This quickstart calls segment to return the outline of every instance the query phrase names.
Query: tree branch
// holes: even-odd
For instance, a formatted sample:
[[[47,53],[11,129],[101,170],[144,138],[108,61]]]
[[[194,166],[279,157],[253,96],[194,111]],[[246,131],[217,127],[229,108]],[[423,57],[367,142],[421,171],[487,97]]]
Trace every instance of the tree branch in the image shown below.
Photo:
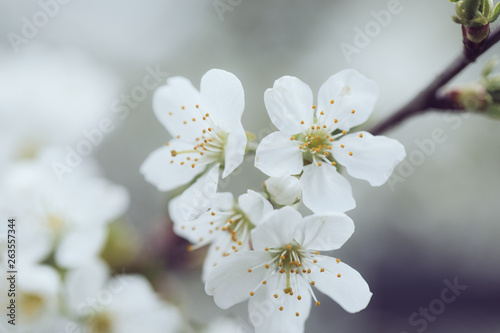
[[[464,46],[464,50],[461,55],[456,58],[443,72],[412,100],[393,114],[370,130],[373,135],[377,135],[399,124],[411,116],[429,111],[431,109],[445,111],[458,110],[462,110],[461,107],[455,104],[445,97],[439,97],[438,94],[442,87],[462,71],[470,64],[476,61],[476,59],[498,42],[500,41],[500,26],[498,26],[480,46],[476,48]]]

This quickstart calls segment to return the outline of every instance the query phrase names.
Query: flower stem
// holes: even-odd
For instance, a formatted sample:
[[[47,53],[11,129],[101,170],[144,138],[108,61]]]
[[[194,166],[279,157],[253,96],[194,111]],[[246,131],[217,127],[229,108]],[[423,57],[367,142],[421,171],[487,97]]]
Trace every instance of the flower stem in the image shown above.
[[[500,27],[499,25],[479,47],[473,48],[464,47],[464,51],[436,78],[421,92],[405,105],[385,120],[373,127],[370,131],[374,136],[382,133],[401,123],[408,118],[414,115],[423,113],[432,110],[438,110],[442,112],[457,111],[463,112],[463,109],[447,97],[439,95],[440,90],[452,79],[457,75],[500,40]]]

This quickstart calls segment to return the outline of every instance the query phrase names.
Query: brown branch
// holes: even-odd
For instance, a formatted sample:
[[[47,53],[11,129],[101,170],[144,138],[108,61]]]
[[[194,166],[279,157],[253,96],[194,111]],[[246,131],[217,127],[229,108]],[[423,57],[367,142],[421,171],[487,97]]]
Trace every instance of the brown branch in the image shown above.
[[[454,110],[461,110],[461,108],[445,97],[438,97],[439,91],[452,79],[462,71],[470,64],[476,61],[476,59],[498,42],[500,41],[500,26],[494,30],[486,40],[477,47],[471,47],[465,44],[464,50],[461,55],[456,58],[442,73],[414,98],[404,106],[393,114],[370,130],[373,135],[378,135],[399,124],[408,118],[414,115],[426,112],[432,109],[444,112]]]

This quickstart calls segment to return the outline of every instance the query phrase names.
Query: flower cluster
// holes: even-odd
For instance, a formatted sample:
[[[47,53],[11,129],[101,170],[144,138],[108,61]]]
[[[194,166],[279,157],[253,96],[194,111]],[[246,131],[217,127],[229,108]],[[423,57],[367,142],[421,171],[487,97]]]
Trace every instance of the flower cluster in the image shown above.
[[[263,138],[256,148],[248,142],[253,135],[244,131],[240,121],[244,106],[244,94],[240,81],[232,74],[222,70],[212,69],[203,76],[199,93],[188,80],[178,77],[171,78],[155,92],[154,111],[173,139],[150,155],[140,168],[145,178],[160,190],[166,191],[182,187],[182,194],[170,200],[169,209],[175,232],[191,242],[190,251],[208,245],[209,249],[204,263],[202,276],[207,294],[213,295],[215,303],[224,309],[249,299],[249,313],[256,332],[302,332],[312,303],[319,306],[314,289],[326,294],[349,312],[356,312],[366,308],[372,295],[367,284],[360,274],[339,259],[321,254],[341,247],[354,232],[354,223],[345,213],[356,206],[349,181],[341,173],[343,167],[350,176],[368,181],[373,187],[386,183],[395,166],[406,157],[405,148],[396,140],[353,129],[368,120],[378,97],[378,86],[354,70],[344,70],[332,76],[321,87],[315,104],[311,88],[297,78],[286,76],[279,79],[265,92],[264,101],[271,120],[278,130]],[[232,193],[219,192],[219,173],[224,179],[243,163],[245,155],[255,153],[255,167],[271,178],[264,182],[262,193],[255,188],[235,199]],[[269,307],[264,321],[254,319],[251,314],[263,307]],[[296,209],[309,209],[313,214],[303,217]]]
[[[0,290],[8,291],[14,283],[16,291],[0,293],[0,303],[6,307],[15,301],[16,315],[0,322],[0,332],[12,331],[13,323],[17,332],[55,333],[80,332],[106,333],[143,332],[181,332],[187,325],[177,307],[164,301],[144,276],[127,274],[124,267],[118,275],[112,265],[118,260],[126,261],[127,253],[119,253],[120,260],[112,252],[111,240],[126,242],[126,251],[134,253],[138,242],[134,239],[115,236],[125,230],[123,216],[128,207],[129,195],[127,190],[104,177],[98,164],[89,150],[62,178],[54,168],[54,163],[76,158],[66,152],[80,143],[88,128],[94,128],[103,119],[113,119],[111,114],[104,115],[116,90],[114,80],[77,55],[52,53],[44,48],[37,47],[15,57],[2,56],[0,84],[0,110],[0,135],[7,144],[0,153],[0,213],[2,222],[12,218],[15,232],[8,239],[4,228],[0,228],[0,263],[3,271],[16,271],[15,277],[9,280],[4,277],[0,282]],[[225,325],[237,325],[226,321]]]

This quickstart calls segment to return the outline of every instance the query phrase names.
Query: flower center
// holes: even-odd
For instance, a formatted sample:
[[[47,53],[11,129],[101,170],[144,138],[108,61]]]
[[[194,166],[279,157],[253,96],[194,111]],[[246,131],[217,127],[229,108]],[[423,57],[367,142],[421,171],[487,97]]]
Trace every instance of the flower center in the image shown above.
[[[90,332],[93,333],[112,333],[113,331],[112,325],[112,321],[110,317],[107,313],[98,313],[93,319],[91,322],[90,327]]]
[[[198,127],[201,131],[200,135],[193,140],[195,141],[188,141],[193,144],[193,148],[181,151],[175,150],[171,150],[172,159],[170,163],[178,163],[192,168],[218,162],[219,162],[223,168],[224,160],[224,149],[228,134],[217,126],[212,120],[209,113],[204,113],[198,104],[193,108],[199,116],[198,119],[195,117],[183,120],[181,126],[189,126],[193,123],[197,126],[201,123],[202,125]],[[185,110],[186,106],[181,106],[181,110]],[[169,116],[173,116],[174,112],[169,112]],[[178,134],[177,139],[182,138]],[[167,141],[166,146],[170,145]]]
[[[40,296],[36,294],[28,293],[23,293],[20,300],[21,308],[22,313],[27,317],[29,321],[33,321],[40,315],[43,309],[44,299]]]
[[[197,220],[190,221],[184,225],[181,226],[182,229],[191,228],[192,231],[196,231],[197,227],[202,228],[209,232],[204,237],[200,237],[197,244],[188,246],[188,250],[191,251],[202,247],[213,241],[216,236],[219,235],[224,237],[229,236],[230,238],[227,247],[222,249],[216,247],[216,250],[221,250],[223,256],[229,256],[233,252],[237,252],[241,246],[248,244],[250,232],[255,226],[240,208],[235,204],[232,210],[228,211],[213,211],[209,214],[214,218],[204,222]],[[210,223],[208,228],[202,226],[201,223]]]
[[[317,307],[321,304],[317,299],[311,286],[315,286],[316,282],[310,277],[313,271],[321,273],[325,272],[325,268],[320,267],[316,258],[320,251],[317,251],[303,248],[299,243],[294,240],[283,247],[275,248],[266,248],[265,251],[268,251],[271,257],[268,261],[248,269],[249,274],[263,265],[267,271],[264,280],[254,290],[250,292],[250,296],[254,296],[256,291],[263,285],[266,285],[268,278],[278,275],[277,286],[268,286],[275,289],[275,293],[273,296],[280,305],[278,310],[283,311],[283,299],[279,296],[286,297],[296,295],[296,299],[300,301],[303,295],[311,295]],[[341,278],[340,273],[336,277]],[[340,263],[339,258],[336,263]],[[299,316],[298,311],[295,315]]]
[[[325,124],[321,126],[317,124],[312,126],[304,132],[293,136],[289,139],[299,142],[298,148],[302,151],[305,164],[309,164],[314,163],[320,167],[323,163],[328,163],[335,165],[336,163],[331,152],[332,148],[332,144],[339,135],[332,136]]]

